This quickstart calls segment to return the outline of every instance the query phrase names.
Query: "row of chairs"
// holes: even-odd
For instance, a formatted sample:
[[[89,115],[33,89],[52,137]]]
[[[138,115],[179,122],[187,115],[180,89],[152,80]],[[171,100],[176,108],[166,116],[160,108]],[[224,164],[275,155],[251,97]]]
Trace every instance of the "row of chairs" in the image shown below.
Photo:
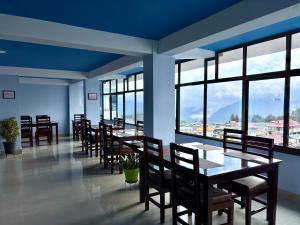
[[[170,150],[172,171],[166,169],[163,162],[164,154],[162,141],[154,138],[144,137],[145,166],[146,180],[146,192],[145,209],[149,210],[149,201],[160,208],[160,221],[164,224],[165,209],[172,207],[174,225],[178,222],[182,224],[188,224],[182,219],[182,215],[195,213],[195,224],[202,224],[201,210],[203,211],[203,203],[204,199],[203,192],[203,185],[200,180],[198,175],[199,171],[199,159],[198,150],[188,148],[172,143],[170,145]],[[268,188],[267,177],[258,175],[235,180],[225,184],[221,184],[213,188],[212,207],[208,210],[212,213],[217,210],[219,215],[225,212],[227,215],[227,224],[233,224],[234,210],[234,202],[238,203],[246,210],[245,217],[246,225],[251,225],[251,215],[261,211],[267,208],[267,203],[256,197],[267,192]],[[224,134],[223,145],[224,149],[235,149],[250,154],[254,154],[269,159],[273,159],[273,149],[274,143],[273,139],[250,136],[239,130],[224,129]],[[251,200],[259,201],[258,202],[265,205],[264,207],[255,211],[251,211]],[[170,192],[170,203],[165,204],[165,195]],[[178,206],[182,206],[187,210],[178,211]],[[151,193],[148,191],[153,187],[156,191]],[[159,203],[154,197],[159,195]],[[188,157],[181,157],[182,153]],[[242,200],[236,200],[240,196]]]
[[[50,117],[47,115],[37,115],[36,118],[36,128],[35,137],[36,145],[40,145],[40,141],[45,140],[50,144],[51,144],[52,140],[52,128],[50,123],[51,121]],[[32,117],[27,115],[23,115],[20,119],[21,123],[21,132],[22,144],[25,143],[29,143],[31,147],[32,145],[33,147],[33,124]],[[47,138],[45,139],[42,138]]]

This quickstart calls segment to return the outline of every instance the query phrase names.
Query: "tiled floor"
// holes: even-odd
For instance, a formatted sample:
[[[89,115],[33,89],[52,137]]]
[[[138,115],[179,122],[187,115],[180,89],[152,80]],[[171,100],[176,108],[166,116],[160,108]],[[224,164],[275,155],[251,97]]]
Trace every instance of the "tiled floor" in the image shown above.
[[[144,205],[138,203],[138,190],[136,186],[130,190],[129,187],[125,188],[123,175],[110,175],[109,170],[105,170],[99,164],[98,158],[89,158],[82,154],[78,143],[73,143],[72,141],[64,140],[59,145],[45,146],[37,148],[25,148],[22,155],[18,155],[14,158],[11,156],[6,159],[3,155],[0,159],[0,225],[99,225],[119,225],[126,224],[130,225],[145,224],[159,224],[159,212],[157,208],[152,205],[149,212],[144,212]],[[277,218],[277,225],[296,225],[300,224],[300,203],[279,199]],[[244,224],[243,220],[244,212],[236,206],[235,215],[235,224]],[[253,216],[253,225],[262,224],[266,224],[264,212]],[[171,224],[171,210],[169,209],[166,214],[166,224]],[[214,223],[217,224],[224,221],[225,217],[214,216]]]

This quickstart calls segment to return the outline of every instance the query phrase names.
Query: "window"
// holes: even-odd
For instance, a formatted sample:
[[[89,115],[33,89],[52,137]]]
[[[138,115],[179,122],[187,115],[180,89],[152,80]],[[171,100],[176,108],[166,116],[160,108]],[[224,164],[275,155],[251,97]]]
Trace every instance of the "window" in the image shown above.
[[[143,121],[143,118],[144,114],[143,114],[144,92],[142,91],[140,91],[136,93],[136,121]]]
[[[243,59],[242,61],[243,55],[243,50],[244,49],[240,48],[238,49],[237,49],[221,53],[218,54],[219,59],[218,72],[218,77],[221,78],[234,77],[238,76],[242,76],[243,70]]]
[[[207,129],[206,127],[207,136],[212,137],[219,138],[223,138],[223,128],[241,129],[242,92],[242,81],[234,81],[232,82],[228,82],[216,83],[208,84],[207,91]]]
[[[251,75],[255,74],[272,72],[285,70],[286,52],[286,38],[284,37],[252,45],[247,48],[247,75]]]
[[[299,96],[300,90],[300,77],[292,77],[291,79],[290,94],[290,105],[289,126],[289,146],[295,148],[300,148],[300,94]]]
[[[112,119],[110,117],[110,95],[104,95],[103,98],[103,103],[104,115],[104,119],[108,120]]]
[[[292,39],[291,54],[291,69],[299,69],[300,67],[300,33],[299,33],[292,35]]]
[[[117,89],[116,84],[116,80],[111,80],[111,93],[115,93],[116,91],[116,87]]]
[[[144,85],[143,74],[140,74],[136,75],[136,89],[139,89],[137,90],[142,89],[144,88]]]
[[[123,79],[118,79],[117,84],[118,82],[117,90],[118,88],[118,92],[123,92],[124,90],[124,83]]]
[[[111,108],[112,106],[111,111],[112,115],[112,119],[116,117],[117,117],[117,95],[111,95]]]
[[[181,75],[180,77],[181,81],[179,82],[183,83],[187,83],[204,80],[204,60],[202,59],[194,60],[186,62],[181,64]]]
[[[176,64],[175,67],[175,84],[178,84],[178,64]]]
[[[110,83],[111,82],[107,81],[103,83],[103,93],[110,93]]]
[[[263,80],[255,81],[251,81],[249,85],[249,105],[248,122],[248,134],[258,136],[273,138],[276,145],[283,145],[283,131],[284,95],[284,78],[279,79]]]
[[[118,112],[118,118],[123,118],[123,94],[119,94],[117,98],[118,98],[117,100],[118,104],[117,108]]]
[[[135,88],[135,76],[129,76],[128,81],[128,86],[129,90],[128,88],[129,92],[130,90],[134,90]]]
[[[181,105],[180,106],[180,131],[184,133],[187,133],[199,135],[203,135],[203,92],[204,88],[203,85],[194,85],[190,86],[187,86],[181,87],[180,100]]]
[[[125,122],[127,123],[134,124],[135,122],[135,114],[134,97],[134,92],[129,92],[131,93],[125,93]]]
[[[215,60],[209,60],[207,63],[207,80],[210,80],[215,79]]]

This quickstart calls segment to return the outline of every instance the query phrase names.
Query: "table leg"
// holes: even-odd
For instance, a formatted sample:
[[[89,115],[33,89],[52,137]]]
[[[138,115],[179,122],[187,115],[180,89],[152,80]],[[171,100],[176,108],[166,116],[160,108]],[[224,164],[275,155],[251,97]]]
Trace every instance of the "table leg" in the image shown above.
[[[212,197],[213,185],[212,185],[207,181],[205,181],[203,187],[203,192],[204,190],[203,197],[203,225],[212,225],[212,214],[211,210],[212,206]],[[199,217],[201,216],[197,216],[198,219],[195,222],[196,225],[201,224],[200,218]]]
[[[99,142],[98,137],[98,131],[96,131],[95,134],[95,143],[96,141],[95,146],[95,154],[97,158],[98,156],[98,140]]]
[[[60,143],[59,142],[58,137],[58,123],[56,126],[56,144]]]
[[[75,123],[73,121],[72,125],[73,135],[73,139],[75,142]]]
[[[276,215],[277,201],[278,183],[278,169],[279,165],[277,163],[275,166],[274,164],[274,168],[272,171],[268,172],[269,186],[270,187],[267,195],[268,205],[267,213],[268,223],[270,225],[275,225],[276,221]]]
[[[145,201],[145,173],[144,162],[144,158],[141,153],[140,155],[139,153],[139,160],[140,176],[140,182],[139,186],[140,192],[140,203],[144,203]]]

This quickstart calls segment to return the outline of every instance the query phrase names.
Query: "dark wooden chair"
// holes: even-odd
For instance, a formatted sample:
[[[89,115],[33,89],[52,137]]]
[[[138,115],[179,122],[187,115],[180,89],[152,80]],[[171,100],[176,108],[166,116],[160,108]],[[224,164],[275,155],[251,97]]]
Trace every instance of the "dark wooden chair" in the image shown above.
[[[144,131],[144,122],[142,121],[137,121],[136,126],[136,130],[139,131]]]
[[[149,137],[144,137],[143,141],[144,145],[144,151],[145,157],[144,161],[145,167],[145,210],[149,210],[149,201],[155,205],[160,208],[160,222],[164,224],[165,218],[165,209],[172,207],[171,202],[168,204],[165,203],[165,193],[171,193],[171,170],[165,170],[163,159],[163,149],[162,140],[157,139]],[[159,202],[154,199],[155,196],[159,196],[160,201]],[[156,191],[150,193],[150,188],[152,188]]]
[[[113,120],[113,125],[116,127],[124,129],[125,127],[125,120],[122,118],[116,118],[116,116]]]
[[[244,152],[244,139],[245,131],[242,130],[230,129],[225,128],[224,130],[223,139],[223,147],[225,152],[228,149],[240,151]]]
[[[74,114],[73,127],[73,140],[79,141],[81,134],[82,119],[86,116],[83,114]]]
[[[103,124],[104,128],[104,144],[105,142],[104,151],[104,167],[108,169],[108,165],[110,165],[112,175],[114,173],[116,165],[119,169],[119,173],[122,173],[122,167],[120,166],[119,159],[121,155],[129,154],[133,153],[131,148],[128,147],[123,145],[121,147],[120,143],[115,141],[113,137],[113,129],[111,125],[109,125]]]
[[[100,122],[104,123],[104,117],[102,113],[100,116]]]
[[[172,209],[173,217],[173,225],[176,225],[178,221],[180,224],[189,225],[180,217],[186,214],[191,215],[192,211],[195,215],[195,222],[194,224],[198,225],[202,224],[202,219],[201,215],[203,208],[203,186],[200,179],[199,172],[199,161],[198,150],[185,147],[172,143],[170,144],[171,156],[172,180],[172,193],[173,211]],[[213,190],[212,202],[212,206],[209,210],[211,214],[213,211],[222,210],[228,214],[228,219],[226,224],[231,225],[233,224],[234,210],[234,203],[231,195],[215,187]],[[182,206],[187,209],[178,213],[178,206]]]
[[[33,140],[32,123],[32,117],[30,116],[21,116],[21,132],[22,144],[25,143],[29,143],[32,148],[33,145]],[[28,141],[27,141],[23,139],[28,139]]]
[[[245,210],[245,225],[251,225],[251,216],[264,210],[268,208],[268,200],[266,201],[256,198],[259,196],[268,192],[269,188],[268,183],[268,177],[264,175],[258,175],[256,176],[251,176],[234,180],[231,182],[224,184],[222,184],[222,188],[236,194],[241,197],[241,201],[235,198],[235,202],[241,205]],[[255,155],[271,160],[273,157],[274,140],[269,138],[250,136],[245,134],[244,139],[244,152]],[[252,200],[253,200],[263,205],[264,206],[256,210],[252,210]],[[267,219],[268,221],[268,214]]]
[[[100,163],[101,165],[103,160],[104,162],[104,152],[106,144],[105,141],[105,134],[106,130],[105,123],[101,122],[99,122],[99,148],[98,150],[99,152]]]
[[[95,156],[98,157],[98,150],[96,148],[96,141],[100,141],[98,140],[96,140],[95,136],[92,132],[91,127],[91,120],[85,119],[83,119],[84,127],[83,131],[84,133],[84,142],[83,140],[84,149],[87,155],[88,155],[88,152],[90,152],[90,157],[94,156],[93,155],[93,151],[95,151]]]
[[[86,121],[88,120],[84,118],[82,119],[81,130],[81,135],[82,149],[83,153],[85,151],[86,153],[87,145],[86,147],[87,137],[86,125],[88,122]]]
[[[40,138],[46,137],[48,144],[51,144],[52,140],[52,130],[50,117],[46,115],[37,115],[36,118],[36,122],[37,124],[35,136],[36,144],[37,145],[39,146],[41,140],[46,140]]]

